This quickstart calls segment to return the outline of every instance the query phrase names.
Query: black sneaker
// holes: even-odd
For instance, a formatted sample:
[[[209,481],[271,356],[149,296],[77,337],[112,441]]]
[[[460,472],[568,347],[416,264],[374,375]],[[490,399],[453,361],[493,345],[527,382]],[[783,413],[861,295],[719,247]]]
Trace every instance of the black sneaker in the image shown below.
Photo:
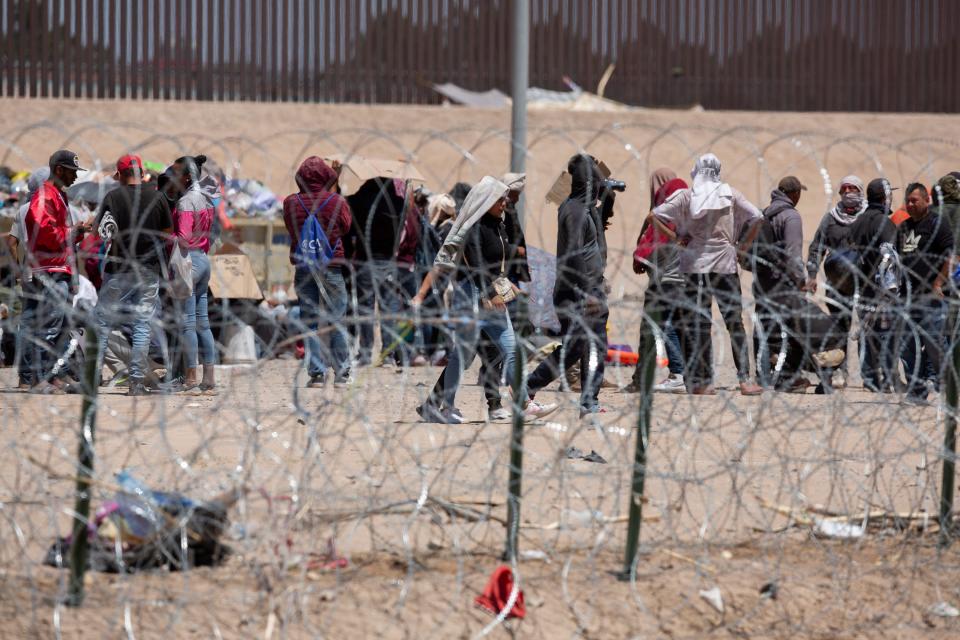
[[[130,381],[128,390],[126,395],[130,397],[137,397],[149,395],[149,391],[141,379],[131,379]]]

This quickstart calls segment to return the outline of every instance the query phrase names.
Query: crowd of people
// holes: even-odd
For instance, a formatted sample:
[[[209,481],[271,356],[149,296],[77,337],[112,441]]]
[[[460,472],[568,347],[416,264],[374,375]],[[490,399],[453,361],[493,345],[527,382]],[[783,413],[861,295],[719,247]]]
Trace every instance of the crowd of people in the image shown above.
[[[347,195],[340,188],[340,166],[316,156],[307,157],[294,174],[298,190],[281,201],[297,300],[293,333],[302,338],[309,387],[352,383],[356,366],[442,366],[437,382],[417,411],[424,421],[456,424],[465,420],[455,401],[466,369],[480,356],[480,380],[490,420],[543,418],[558,407],[536,401],[538,391],[578,370],[581,417],[603,412],[599,399],[607,350],[608,297],[606,236],[618,188],[594,157],[579,152],[568,160],[569,194],[559,207],[554,304],[559,320],[558,346],[522,381],[519,401],[505,403],[501,388],[522,373],[521,338],[529,333],[525,292],[531,276],[517,204],[525,187],[525,175],[484,176],[476,185],[458,184],[448,193],[433,194],[400,179],[372,178]],[[658,169],[650,178],[650,204],[634,257],[634,269],[649,276],[643,315],[664,347],[670,373],[654,391],[703,395],[714,394],[713,302],[727,330],[741,394],[756,395],[769,388],[791,392],[807,390],[809,372],[819,376],[818,392],[831,392],[846,369],[846,343],[856,325],[864,387],[875,392],[904,391],[908,400],[921,403],[940,384],[947,322],[946,296],[951,291],[960,200],[959,174],[946,174],[931,188],[916,182],[903,189],[905,215],[892,212],[895,189],[882,177],[865,184],[854,175],[839,184],[839,202],[824,215],[803,258],[803,224],[797,206],[806,187],[794,176],[783,177],[763,211],[721,178],[721,160],[709,153],[696,159],[689,184],[669,169]],[[77,330],[96,330],[98,367],[126,371],[129,396],[161,392],[216,393],[215,366],[218,355],[210,320],[211,243],[221,188],[204,170],[205,156],[181,156],[153,179],[137,155],[125,155],[115,163],[118,187],[106,194],[88,219],[76,219],[65,195],[81,170],[78,155],[64,149],[51,155],[48,168],[35,173],[7,244],[17,258],[22,301],[16,344],[19,387],[38,393],[78,393]],[[752,345],[744,322],[741,274],[752,270],[755,307]],[[823,268],[826,310],[812,301]],[[625,392],[641,390],[642,361]],[[375,352],[375,320],[379,320],[380,350]]]
[[[713,395],[712,303],[715,299],[730,337],[733,358],[743,395],[760,394],[764,388],[803,393],[810,385],[809,372],[818,375],[817,393],[828,393],[847,378],[846,350],[853,326],[857,326],[860,370],[865,390],[876,392],[904,392],[907,402],[923,403],[944,377],[943,357],[955,318],[948,323],[946,299],[956,291],[957,267],[955,241],[960,221],[960,173],[945,174],[931,189],[918,181],[905,186],[903,211],[892,212],[895,189],[886,178],[875,178],[867,186],[854,174],[840,180],[837,204],[825,213],[803,258],[803,223],[797,206],[806,187],[794,176],[783,177],[771,195],[770,204],[762,211],[721,179],[721,162],[710,153],[698,158],[688,185],[667,168],[652,175],[651,211],[638,243],[634,270],[650,275],[644,308],[667,347],[670,375],[654,387],[658,391]],[[753,271],[755,371],[760,385],[750,381],[750,352],[743,321],[740,274],[743,269]],[[813,302],[821,266],[824,273],[826,311]],[[627,391],[639,391],[641,370],[639,366]]]

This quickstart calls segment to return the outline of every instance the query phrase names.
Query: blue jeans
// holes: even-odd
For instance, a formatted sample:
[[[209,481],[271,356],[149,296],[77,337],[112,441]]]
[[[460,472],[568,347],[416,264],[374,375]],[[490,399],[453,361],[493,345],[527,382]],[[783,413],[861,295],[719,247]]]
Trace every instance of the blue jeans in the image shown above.
[[[184,351],[185,367],[196,368],[198,364],[198,347],[202,357],[202,363],[206,366],[213,365],[216,361],[216,349],[208,315],[208,292],[211,269],[209,258],[202,250],[191,250],[189,254],[192,262],[193,295],[183,301],[183,321],[181,333],[181,347]]]
[[[473,286],[468,283],[459,283],[455,286],[454,298],[450,314],[457,323],[453,331],[452,345],[448,355],[448,363],[438,379],[428,402],[438,407],[454,408],[456,395],[464,370],[470,367],[476,353],[476,349],[481,333],[492,343],[496,345],[503,362],[503,371],[512,379],[516,353],[516,340],[511,321],[506,311],[500,311],[483,309]]]
[[[946,305],[943,300],[927,298],[916,301],[908,310],[908,321],[901,334],[904,341],[902,355],[907,382],[907,394],[926,398],[927,393],[926,382],[931,381],[936,389],[939,385],[944,341],[943,331],[946,319]]]
[[[144,269],[141,273],[127,272],[106,275],[99,293],[99,299],[94,313],[98,335],[99,348],[97,372],[101,370],[111,331],[125,325],[130,325],[132,349],[129,365],[130,379],[140,380],[144,379],[152,329],[151,324],[157,312],[159,303],[159,274]]]
[[[57,361],[64,353],[70,338],[68,323],[68,319],[72,312],[72,295],[70,291],[70,276],[65,274],[39,274],[34,274],[32,281],[23,285],[25,302],[23,323],[31,326],[26,338],[27,344],[23,353],[29,353],[28,362],[30,369],[29,384],[35,384],[53,378]],[[67,373],[63,370],[58,375]]]
[[[338,376],[347,375],[350,367],[350,357],[346,328],[343,323],[348,304],[348,297],[341,267],[331,267],[321,272],[298,268],[295,273],[295,287],[300,307],[298,332],[308,334],[304,341],[308,375],[316,378],[325,374],[329,362]],[[317,332],[322,328],[326,329],[324,341],[326,347],[322,344]]]
[[[384,315],[395,316],[404,310],[408,296],[404,275],[395,261],[372,260],[365,263],[357,263],[354,281],[357,298],[357,313],[359,320],[356,324],[356,330],[359,339],[361,360],[369,361],[372,357],[374,338],[373,327],[375,308],[379,308],[381,340],[385,357],[392,357],[399,363],[409,359],[410,348],[407,343],[409,329],[405,330],[404,324],[396,319],[385,319]]]

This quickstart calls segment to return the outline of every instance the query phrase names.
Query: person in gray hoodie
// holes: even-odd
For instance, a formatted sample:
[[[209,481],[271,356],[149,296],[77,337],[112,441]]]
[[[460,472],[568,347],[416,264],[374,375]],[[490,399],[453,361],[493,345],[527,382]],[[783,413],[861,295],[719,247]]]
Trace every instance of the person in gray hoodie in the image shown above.
[[[774,385],[780,391],[801,391],[807,387],[807,381],[799,376],[804,353],[803,348],[792,331],[787,331],[788,337],[786,344],[782,344],[780,337],[783,328],[790,328],[805,285],[805,272],[802,254],[803,233],[801,216],[796,208],[806,187],[795,176],[787,176],[780,180],[778,188],[771,192],[771,204],[762,212],[769,227],[769,238],[758,237],[754,246],[756,252],[765,254],[753,264],[753,295],[755,300],[757,323],[754,329],[754,345],[758,376],[763,387]],[[778,377],[774,376],[771,367],[773,356],[779,357],[781,350],[784,355]]]

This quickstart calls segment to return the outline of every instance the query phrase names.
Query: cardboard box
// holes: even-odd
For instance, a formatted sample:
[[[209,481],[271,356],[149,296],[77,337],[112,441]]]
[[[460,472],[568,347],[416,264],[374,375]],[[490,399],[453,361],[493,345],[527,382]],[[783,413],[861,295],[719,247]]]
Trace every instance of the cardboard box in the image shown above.
[[[349,154],[333,154],[323,158],[328,164],[334,161],[339,162],[342,166],[339,183],[342,195],[347,196],[356,193],[365,181],[379,177],[390,179],[400,179],[411,182],[422,183],[426,181],[422,174],[414,165],[407,161],[372,158]]]
[[[249,258],[238,246],[230,243],[226,243],[210,258],[211,264],[210,290],[215,298],[232,299],[244,299],[261,300],[263,296]]]

